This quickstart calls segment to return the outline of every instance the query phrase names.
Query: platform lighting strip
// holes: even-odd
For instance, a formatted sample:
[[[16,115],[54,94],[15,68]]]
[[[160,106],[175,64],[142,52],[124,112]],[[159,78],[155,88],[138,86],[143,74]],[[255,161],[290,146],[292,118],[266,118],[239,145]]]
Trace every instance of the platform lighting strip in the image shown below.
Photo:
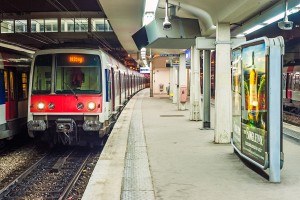
[[[144,12],[142,22],[143,20],[143,26],[144,26],[148,24],[155,19],[155,14],[158,4],[158,0],[146,0]],[[148,67],[146,56],[146,48],[142,48],[141,51],[141,56],[143,63],[145,67]]]
[[[146,48],[142,48],[141,51],[141,56],[143,63],[145,67],[148,67],[146,56]]]
[[[155,13],[157,8],[158,2],[158,0],[146,0],[146,1],[143,17],[143,26],[147,25],[148,24],[153,20],[155,19]]]
[[[262,23],[255,26],[247,30],[242,33],[239,34],[235,37],[244,37],[244,36],[260,29],[281,19],[285,18],[284,17],[285,12],[283,12],[267,20]],[[289,15],[299,12],[300,8],[300,4],[298,4],[298,5],[291,9],[287,11],[287,15]]]

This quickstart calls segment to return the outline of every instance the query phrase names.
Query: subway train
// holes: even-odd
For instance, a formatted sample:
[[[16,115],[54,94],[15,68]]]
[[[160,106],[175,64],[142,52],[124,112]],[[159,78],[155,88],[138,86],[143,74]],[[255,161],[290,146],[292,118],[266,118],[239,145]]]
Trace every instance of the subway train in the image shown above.
[[[33,52],[28,52],[22,51],[14,46],[1,44],[0,47],[0,146],[4,145],[6,141],[11,139],[22,130],[26,129],[27,108],[28,94],[28,89],[30,66],[32,58]]]
[[[299,113],[300,109],[300,59],[296,59],[292,61],[287,63],[283,68],[283,78],[282,82],[283,90],[283,103],[284,109],[292,111]]]
[[[27,124],[29,137],[34,137],[39,136],[41,140],[45,141],[51,145],[59,144],[68,145],[72,145],[93,146],[101,144],[101,138],[108,134],[127,101],[137,92],[145,87],[145,79],[143,75],[135,71],[131,70],[100,49],[84,48],[58,48],[41,50],[36,52],[33,58],[30,75],[28,110],[28,120]]]

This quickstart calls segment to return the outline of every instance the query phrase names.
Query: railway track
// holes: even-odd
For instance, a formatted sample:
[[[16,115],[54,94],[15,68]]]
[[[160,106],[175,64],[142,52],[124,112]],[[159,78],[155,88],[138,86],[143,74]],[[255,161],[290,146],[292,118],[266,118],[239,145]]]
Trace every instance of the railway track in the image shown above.
[[[99,149],[96,153],[88,149],[77,148],[72,150],[66,149],[49,153],[40,159],[24,172],[0,190],[0,199],[63,199],[67,198],[84,170],[91,160],[100,155]]]
[[[292,112],[288,111],[283,111],[283,121],[285,122],[296,126],[300,126],[300,115],[297,113]]]

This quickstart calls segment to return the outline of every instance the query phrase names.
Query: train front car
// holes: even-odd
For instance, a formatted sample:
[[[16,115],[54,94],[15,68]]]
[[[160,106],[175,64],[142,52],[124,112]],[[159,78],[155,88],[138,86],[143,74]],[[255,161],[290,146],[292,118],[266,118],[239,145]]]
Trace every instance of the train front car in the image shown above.
[[[29,94],[30,94],[29,106],[28,123],[27,122],[29,136],[33,137],[40,135],[42,139],[51,144],[61,143],[65,145],[99,145],[101,141],[101,137],[106,133],[102,131],[107,129],[104,125],[105,120],[103,114],[103,94],[105,91],[103,86],[104,82],[102,76],[104,72],[101,62],[101,51],[97,50],[61,49],[54,49],[52,50],[42,50],[35,55],[31,70]]]

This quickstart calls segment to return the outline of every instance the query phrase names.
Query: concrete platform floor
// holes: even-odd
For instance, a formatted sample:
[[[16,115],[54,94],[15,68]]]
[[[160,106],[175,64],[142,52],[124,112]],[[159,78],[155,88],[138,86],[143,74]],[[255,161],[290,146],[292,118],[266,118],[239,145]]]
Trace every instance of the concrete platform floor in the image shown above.
[[[300,148],[299,143],[285,137],[283,145],[284,153],[284,164],[281,174],[281,183],[271,183],[246,166],[233,151],[233,147],[229,144],[214,144],[213,140],[214,136],[214,130],[199,130],[202,126],[201,122],[189,121],[189,110],[178,111],[177,106],[164,96],[149,97],[149,88],[140,92],[132,98],[117,122],[115,128],[122,131],[119,139],[113,132],[109,140],[107,146],[108,154],[104,152],[104,156],[95,169],[95,173],[92,177],[83,199],[130,199],[183,200],[240,200],[244,199],[267,200],[295,200],[300,199]],[[128,132],[129,136],[125,137],[126,130],[120,127],[125,128],[134,115],[125,112],[133,112],[137,109],[141,111],[141,117],[135,117],[131,124],[141,123],[145,140],[146,154],[142,154],[148,158],[153,191],[144,191],[138,188],[132,190],[133,194],[123,195],[127,192],[124,180],[126,168],[125,161],[119,160],[126,157],[122,140],[127,140],[134,131],[141,132],[135,128]],[[117,154],[116,145],[122,143],[119,147],[123,149],[121,155]],[[132,181],[142,181],[136,185],[142,184],[143,180],[133,178]],[[131,161],[137,164],[140,157]],[[136,169],[148,167],[135,165]],[[214,115],[214,109],[212,109],[212,118]],[[129,144],[135,145],[134,141]],[[134,110],[129,111],[130,107]],[[117,169],[113,168],[117,165]],[[110,176],[113,180],[109,180]],[[116,184],[113,186],[108,184]],[[113,173],[113,176],[108,175]]]

